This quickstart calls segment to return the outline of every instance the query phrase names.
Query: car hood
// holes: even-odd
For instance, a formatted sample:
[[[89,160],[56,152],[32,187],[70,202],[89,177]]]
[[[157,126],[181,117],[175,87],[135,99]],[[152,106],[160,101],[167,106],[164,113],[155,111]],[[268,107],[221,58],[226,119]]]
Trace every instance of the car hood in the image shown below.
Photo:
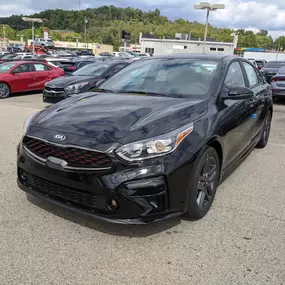
[[[72,76],[65,76],[57,78],[51,81],[46,84],[47,87],[59,87],[64,88],[70,85],[77,84],[83,82],[91,82],[100,80],[98,78],[100,77],[92,76],[76,76],[70,75]]]
[[[64,134],[66,139],[63,143],[78,144],[104,150],[104,146],[114,143],[125,144],[130,142],[137,141],[167,133],[195,121],[207,112],[207,100],[197,100],[136,95],[118,94],[82,93],[84,94],[74,96],[59,103],[39,113],[33,120],[28,134],[36,136],[51,141],[56,134]]]

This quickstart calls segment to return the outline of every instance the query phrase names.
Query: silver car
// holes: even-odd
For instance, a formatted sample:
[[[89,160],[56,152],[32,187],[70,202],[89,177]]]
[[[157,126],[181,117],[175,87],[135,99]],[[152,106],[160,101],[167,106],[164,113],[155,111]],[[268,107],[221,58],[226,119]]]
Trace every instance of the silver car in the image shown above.
[[[273,99],[280,98],[284,98],[285,100],[285,67],[281,67],[278,71],[276,75],[271,79],[272,93]]]
[[[37,38],[36,40],[35,38],[34,44],[35,42],[35,46],[39,46],[43,48],[54,48],[54,43],[52,39]]]

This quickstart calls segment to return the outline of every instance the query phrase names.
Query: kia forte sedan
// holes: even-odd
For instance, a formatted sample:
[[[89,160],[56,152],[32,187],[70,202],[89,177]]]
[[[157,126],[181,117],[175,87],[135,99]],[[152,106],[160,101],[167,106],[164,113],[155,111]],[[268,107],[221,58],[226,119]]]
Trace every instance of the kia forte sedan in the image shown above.
[[[140,60],[128,66],[103,83],[97,91],[76,95],[30,117],[24,125],[24,135],[18,147],[18,184],[20,188],[30,194],[110,222],[139,224],[152,222],[185,214],[192,219],[199,219],[206,215],[212,204],[220,181],[255,147],[262,148],[266,146],[269,136],[273,109],[271,89],[255,66],[248,61],[239,57],[210,55],[171,55]],[[211,66],[212,72],[207,71],[207,66]]]

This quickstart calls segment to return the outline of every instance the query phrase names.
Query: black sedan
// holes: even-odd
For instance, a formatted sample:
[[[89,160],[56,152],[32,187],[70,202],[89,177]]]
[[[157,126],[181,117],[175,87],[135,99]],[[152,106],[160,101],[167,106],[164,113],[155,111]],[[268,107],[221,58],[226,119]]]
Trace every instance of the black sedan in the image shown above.
[[[261,72],[266,79],[269,84],[273,76],[275,76],[280,68],[285,66],[285,62],[281,61],[269,61],[261,70]]]
[[[120,223],[148,223],[180,215],[185,213],[192,219],[202,218],[209,210],[213,202],[219,182],[255,147],[262,148],[266,146],[269,136],[273,109],[271,89],[255,66],[245,59],[231,56],[197,55],[172,55],[140,60],[123,69],[100,86],[97,93],[87,93],[72,97],[32,116],[25,123],[25,133],[18,147],[18,184],[20,188],[30,194],[96,217],[108,221]],[[208,65],[213,72],[204,72]]]
[[[128,62],[118,61],[111,61],[107,62],[97,62],[81,68],[81,69],[75,72],[71,75],[58,78],[46,83],[45,88],[43,92],[43,102],[56,102],[71,96],[81,93],[86,92],[92,89],[98,85],[98,83],[102,83],[106,80],[125,67],[129,64]]]

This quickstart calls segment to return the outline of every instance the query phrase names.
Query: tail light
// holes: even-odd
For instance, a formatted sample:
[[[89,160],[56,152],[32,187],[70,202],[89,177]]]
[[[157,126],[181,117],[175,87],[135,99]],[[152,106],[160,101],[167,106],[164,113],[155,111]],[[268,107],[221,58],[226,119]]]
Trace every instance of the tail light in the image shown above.
[[[277,78],[272,78],[271,81],[272,82],[285,81],[285,78],[281,78],[275,77]]]

